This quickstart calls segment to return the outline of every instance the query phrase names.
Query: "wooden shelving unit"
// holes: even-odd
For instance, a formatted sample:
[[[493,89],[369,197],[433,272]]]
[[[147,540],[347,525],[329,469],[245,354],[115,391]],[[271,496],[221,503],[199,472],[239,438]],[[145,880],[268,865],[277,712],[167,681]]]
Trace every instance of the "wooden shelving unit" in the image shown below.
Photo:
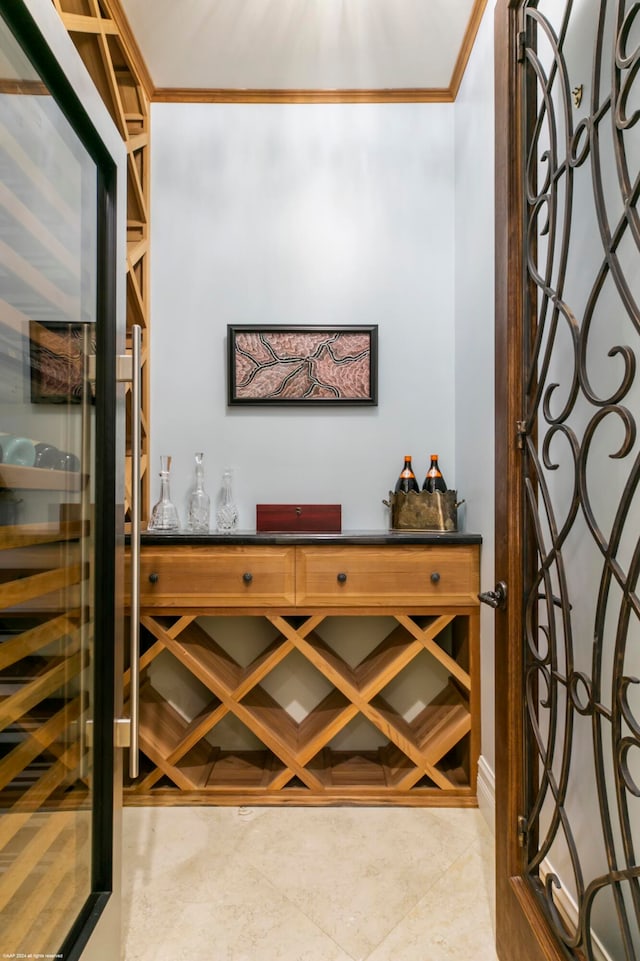
[[[83,559],[88,553],[89,481],[84,473],[0,463],[0,494],[25,524],[0,523],[0,926],[3,948],[12,956],[48,956],[62,944],[70,923],[85,903],[91,882],[91,818],[90,761],[84,727],[91,711],[86,681],[90,671],[90,573]],[[44,85],[29,96],[30,84],[19,84],[4,98],[0,129],[6,161],[0,186],[0,208],[3,212],[0,257],[3,275],[0,325],[3,399],[1,428],[54,444],[64,436],[80,449],[79,404],[70,417],[66,406],[37,409],[30,388],[34,365],[30,324],[34,321],[74,323],[82,321],[82,282],[85,248],[89,259],[90,240],[82,220],[81,178],[75,150],[55,115]],[[6,510],[1,520],[13,519]]]
[[[0,489],[41,490],[72,492],[79,492],[87,479],[78,472],[68,472],[59,470],[42,468],[31,468],[15,465],[0,463]]]
[[[86,771],[86,744],[81,734],[89,707],[83,691],[83,674],[89,666],[88,650],[81,643],[82,619],[79,601],[83,570],[78,561],[82,524],[69,522],[0,527],[0,796],[0,853],[4,867],[0,881],[0,919],[7,945],[28,944],[34,953],[50,950],[52,943],[60,943],[66,933],[66,907],[77,911],[89,884],[91,804]],[[66,863],[75,868],[64,874],[59,865]],[[45,472],[23,469],[25,477]],[[78,852],[87,851],[84,863]]]
[[[144,522],[150,514],[148,461],[150,438],[149,384],[150,284],[149,260],[150,256],[150,101],[153,85],[140,51],[118,0],[51,0],[78,51],[127,147],[128,154],[127,177],[127,332],[133,324],[141,325],[142,403],[141,446],[141,517]],[[131,458],[127,453],[125,468],[125,511],[130,509]],[[130,438],[127,432],[127,452],[130,450]],[[131,420],[127,416],[127,431]]]
[[[91,747],[96,701],[94,695],[96,586],[94,486],[86,473],[0,463],[0,830],[0,940],[7,957],[54,957],[86,903],[92,887],[92,865],[97,847],[91,824],[96,800],[95,755]],[[96,258],[104,254],[98,239],[102,200],[96,186],[99,178],[88,151],[82,151],[76,107],[64,93],[65,109],[32,74],[42,56],[60,81],[67,68],[63,54],[59,74],[33,34],[33,60],[11,44],[5,29],[4,83],[0,124],[4,161],[0,186],[2,291],[0,295],[0,348],[2,396],[2,432],[35,439],[89,463],[101,434],[93,429],[95,408],[74,388],[87,381],[84,356],[86,341],[76,350],[74,325],[85,328],[96,320]],[[130,193],[149,177],[142,118],[129,151]],[[98,38],[122,79],[115,35],[107,29]],[[128,212],[137,222],[128,239],[138,242],[146,230],[145,216],[135,213],[137,200],[131,199]],[[68,341],[59,349],[52,334],[58,325],[72,325]],[[146,250],[135,249],[133,269],[140,284]],[[72,19],[81,33],[89,24],[72,0]],[[102,16],[98,1],[90,6],[96,16]],[[96,207],[91,214],[92,190]]]
[[[258,546],[143,547],[142,556],[142,630],[140,730],[143,774],[125,790],[126,803],[319,804],[342,803],[377,803],[474,805],[479,737],[477,547],[303,546]],[[294,654],[325,681],[329,691],[298,721],[269,691],[272,675]],[[259,618],[269,623],[271,639],[246,666],[199,616]],[[410,675],[418,661],[436,666],[443,683],[414,716],[405,716],[386,694],[392,684]],[[205,704],[191,716],[153,688],[153,663],[162,655],[197,682]],[[330,621],[338,616],[342,625],[353,618],[375,618],[392,627],[356,664],[350,664]],[[337,749],[333,743],[353,721],[364,719],[382,743],[375,749]],[[233,749],[224,743],[223,723],[232,718],[261,748]],[[381,590],[379,572],[385,571],[385,585]],[[305,602],[311,594],[317,601],[312,607]]]

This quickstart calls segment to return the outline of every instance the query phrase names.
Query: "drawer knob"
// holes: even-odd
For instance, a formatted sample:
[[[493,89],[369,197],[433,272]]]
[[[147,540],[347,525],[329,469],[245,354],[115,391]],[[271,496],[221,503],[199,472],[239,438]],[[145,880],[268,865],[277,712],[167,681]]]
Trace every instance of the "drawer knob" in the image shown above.
[[[347,574],[343,572],[341,572],[337,574],[337,578],[338,582],[342,584],[346,582],[347,580]]]
[[[148,579],[150,583],[154,584],[158,582],[159,578],[159,574],[155,572],[153,572],[149,574]]]
[[[245,572],[243,575],[243,580],[245,584],[249,584],[253,581],[253,576],[251,572]]]
[[[435,571],[430,574],[430,579],[432,583],[437,584],[440,580],[440,573],[436,571]]]

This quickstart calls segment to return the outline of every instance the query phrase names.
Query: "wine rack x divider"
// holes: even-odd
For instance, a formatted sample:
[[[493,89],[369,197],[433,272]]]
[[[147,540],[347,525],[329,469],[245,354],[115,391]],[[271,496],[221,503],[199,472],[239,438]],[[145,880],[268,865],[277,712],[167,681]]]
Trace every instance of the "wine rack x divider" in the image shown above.
[[[140,742],[143,755],[142,776],[125,790],[128,804],[161,803],[327,803],[475,804],[475,773],[479,748],[478,613],[474,590],[477,567],[477,547],[464,547],[469,573],[463,590],[446,584],[456,577],[455,564],[434,580],[429,548],[409,553],[411,565],[420,557],[429,588],[420,604],[405,606],[403,598],[373,604],[366,585],[376,579],[371,568],[385,569],[390,552],[383,547],[363,553],[356,548],[341,549],[338,574],[351,584],[351,594],[336,593],[334,599],[317,610],[268,602],[260,593],[259,574],[246,576],[251,557],[229,551],[226,566],[246,588],[247,607],[239,607],[234,596],[226,608],[221,596],[210,596],[210,608],[202,603],[201,586],[194,582],[188,590],[196,591],[198,611],[190,610],[190,599],[181,594],[180,555],[156,553],[155,561],[142,561],[151,588],[143,588],[141,623],[147,646],[141,656]],[[331,690],[299,722],[265,689],[265,679],[295,651],[325,679]],[[248,665],[242,666],[228,649],[198,622],[198,614],[262,617],[273,627],[275,636]],[[166,652],[195,678],[207,693],[205,706],[189,719],[152,686],[149,668]],[[408,719],[384,696],[387,685],[411,672],[418,656],[437,666],[446,683],[415,716]],[[334,616],[344,622],[357,615],[389,619],[390,630],[355,667],[347,661],[333,631],[331,645],[322,636],[324,626]],[[335,750],[330,742],[357,718],[364,718],[385,744],[373,750]],[[231,750],[218,743],[216,728],[230,716],[262,744],[259,750]],[[296,598],[325,588],[313,582],[313,573],[297,558]],[[407,559],[402,548],[392,548],[394,561]],[[167,578],[178,585],[174,602],[171,598]],[[223,564],[226,551],[217,547],[218,561]],[[326,583],[342,581],[330,572]]]

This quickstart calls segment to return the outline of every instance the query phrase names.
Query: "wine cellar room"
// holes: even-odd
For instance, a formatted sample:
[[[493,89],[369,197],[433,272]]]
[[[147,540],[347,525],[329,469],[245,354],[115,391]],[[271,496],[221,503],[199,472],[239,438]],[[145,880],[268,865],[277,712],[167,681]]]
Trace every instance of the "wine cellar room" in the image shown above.
[[[126,358],[118,358],[124,438],[123,529],[115,539],[116,598],[122,574],[123,652],[114,683],[128,735],[116,730],[115,788],[114,879],[124,861],[121,952],[125,961],[207,955],[201,920],[185,920],[199,901],[222,913],[215,949],[233,961],[264,956],[264,937],[279,939],[285,926],[240,905],[202,856],[200,832],[220,864],[245,829],[258,832],[252,856],[276,854],[278,842],[258,838],[275,812],[291,813],[300,836],[278,827],[286,846],[323,845],[318,818],[334,841],[344,829],[359,837],[369,823],[397,858],[374,895],[363,881],[358,908],[326,906],[336,922],[315,919],[322,941],[297,948],[293,922],[281,957],[296,961],[395,956],[392,932],[438,879],[469,855],[475,872],[460,881],[473,908],[481,878],[485,954],[477,961],[495,961],[492,917],[495,793],[494,612],[477,597],[494,585],[495,279],[494,6],[486,0],[459,0],[439,15],[448,41],[414,87],[404,76],[394,94],[384,63],[368,62],[363,51],[375,36],[363,33],[362,60],[343,60],[332,91],[302,65],[319,44],[304,33],[277,38],[293,58],[276,83],[254,82],[252,58],[232,62],[242,33],[215,3],[226,29],[199,67],[226,64],[227,79],[180,82],[196,38],[176,37],[165,67],[153,43],[183,6],[128,0],[53,0],[52,4],[124,143],[126,174],[126,274],[122,308],[127,350],[141,334],[141,382],[129,387]],[[369,361],[366,402],[239,403],[231,395],[232,338],[244,327],[367,332]],[[394,488],[408,455],[420,488],[433,457],[437,457],[455,520],[398,530],[393,519]],[[28,884],[43,885],[40,865],[51,860],[49,847],[1,905],[18,938]],[[189,531],[189,504],[197,477],[211,501],[207,533]],[[68,957],[114,961],[114,933],[102,948],[106,915],[92,940]],[[376,863],[377,840],[354,852],[344,883],[371,857],[370,877],[386,871]],[[154,508],[164,497],[178,513],[173,531],[153,530]],[[259,510],[274,505],[297,527],[258,527]],[[227,495],[238,515],[231,531],[217,527],[218,507]],[[304,528],[306,510],[336,525]],[[297,884],[320,906],[312,875]],[[13,875],[21,871],[21,844],[12,841]],[[460,933],[460,960],[478,931]],[[457,901],[449,938],[465,918]],[[34,502],[40,498],[41,475],[30,475]],[[35,439],[43,413],[37,409],[29,427]],[[210,809],[217,810],[216,829],[204,827]],[[169,865],[174,853],[183,877],[172,877]],[[142,402],[139,426],[134,429],[136,392]],[[310,916],[291,890],[285,899]],[[17,939],[7,947],[16,957],[25,945]],[[44,0],[24,0],[39,16]],[[6,567],[16,544],[8,539]]]
[[[255,530],[257,504],[340,504],[343,532],[386,531],[391,523],[386,501],[409,452],[420,485],[435,451],[448,486],[458,492],[460,530],[481,535],[482,584],[493,585],[493,219],[493,92],[492,9],[481,22],[455,103],[151,103],[151,193],[150,504],[158,500],[160,456],[172,455],[171,494],[184,525],[194,478],[194,451],[204,451],[205,486],[215,506],[225,469],[231,468],[240,529]],[[378,325],[378,406],[347,407],[231,406],[227,404],[227,325]],[[489,795],[493,758],[493,613],[481,612],[482,750]],[[177,699],[179,682],[168,659],[149,668],[154,684]],[[282,686],[291,683],[283,666]],[[321,692],[310,691],[312,704]]]
[[[68,961],[254,961],[424,961],[640,960],[639,780],[639,348],[640,3],[596,0],[152,0],[14,0],[0,6],[0,387],[0,952],[6,957],[60,957]],[[417,488],[398,487],[410,462]]]

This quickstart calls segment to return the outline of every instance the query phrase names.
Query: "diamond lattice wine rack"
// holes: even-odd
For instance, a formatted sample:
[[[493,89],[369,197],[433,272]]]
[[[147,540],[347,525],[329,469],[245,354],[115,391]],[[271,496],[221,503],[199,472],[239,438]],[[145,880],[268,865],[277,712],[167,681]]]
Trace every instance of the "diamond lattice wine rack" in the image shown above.
[[[211,537],[187,544],[184,537],[145,538],[141,567],[140,746],[141,776],[126,788],[127,803],[329,803],[475,804],[475,772],[479,748],[478,617],[479,537],[424,537],[302,539]]]

